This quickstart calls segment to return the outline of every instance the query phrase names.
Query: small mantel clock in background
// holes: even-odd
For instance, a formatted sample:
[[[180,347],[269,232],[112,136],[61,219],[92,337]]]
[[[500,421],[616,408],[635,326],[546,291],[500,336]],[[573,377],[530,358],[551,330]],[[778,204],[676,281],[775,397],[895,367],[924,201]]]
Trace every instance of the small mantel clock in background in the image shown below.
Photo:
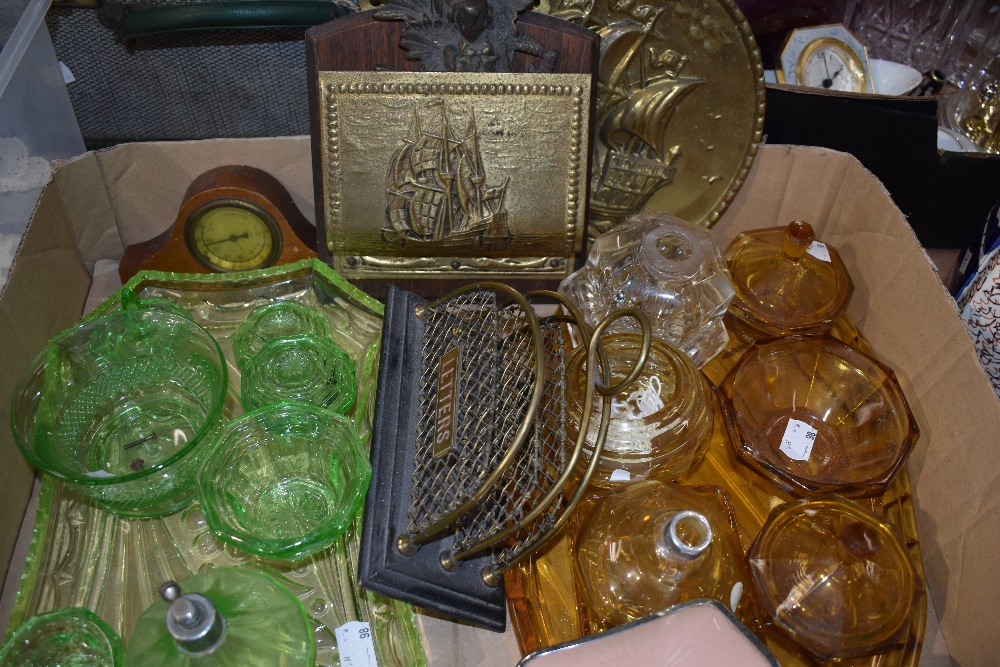
[[[270,174],[255,167],[243,165],[224,165],[207,171],[194,179],[186,191],[174,222],[165,232],[150,240],[127,247],[118,268],[123,283],[141,269],[188,273],[231,272],[258,269],[316,256],[316,229],[298,209],[286,188]]]

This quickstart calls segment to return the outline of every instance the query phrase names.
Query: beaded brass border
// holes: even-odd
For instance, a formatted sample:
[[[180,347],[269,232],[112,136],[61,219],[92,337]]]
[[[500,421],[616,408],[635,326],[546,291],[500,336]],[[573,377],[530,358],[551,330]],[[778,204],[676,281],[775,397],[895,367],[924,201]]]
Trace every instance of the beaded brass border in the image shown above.
[[[583,243],[589,145],[590,75],[580,74],[500,74],[377,72],[320,72],[320,124],[325,243],[333,268],[347,277],[475,277],[532,276],[559,279],[572,271],[574,257]],[[392,152],[408,135],[399,128],[421,123],[410,120],[436,103],[455,119],[450,131],[471,127],[478,131],[478,144],[489,185],[512,179],[506,199],[513,240],[495,247],[463,245],[450,241],[387,241],[383,229],[387,226],[386,177]]]

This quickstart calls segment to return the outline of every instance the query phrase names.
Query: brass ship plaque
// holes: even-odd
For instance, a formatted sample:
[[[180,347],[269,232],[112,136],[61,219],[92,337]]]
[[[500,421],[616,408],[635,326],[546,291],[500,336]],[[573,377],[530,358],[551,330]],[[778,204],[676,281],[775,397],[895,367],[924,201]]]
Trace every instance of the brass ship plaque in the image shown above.
[[[322,188],[326,250],[333,268],[348,278],[478,278],[533,277],[558,280],[572,272],[574,256],[581,247],[584,228],[591,76],[584,74],[538,74],[366,72],[319,72]]]
[[[614,0],[550,0],[547,13],[591,29],[600,35],[600,61],[595,118],[595,135],[590,197],[590,234],[595,236],[645,207],[668,212],[690,222],[710,226],[719,218],[745,179],[761,141],[764,109],[763,65],[747,21],[731,0],[654,1]]]

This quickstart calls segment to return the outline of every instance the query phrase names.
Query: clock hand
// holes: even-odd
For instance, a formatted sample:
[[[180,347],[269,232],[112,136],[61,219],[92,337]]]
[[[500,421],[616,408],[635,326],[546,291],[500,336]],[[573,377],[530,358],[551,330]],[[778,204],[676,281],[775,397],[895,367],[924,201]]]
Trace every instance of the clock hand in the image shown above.
[[[829,70],[828,62],[825,56],[822,59],[826,73],[827,77],[822,80],[822,86],[825,88],[831,88],[833,81],[833,77],[831,77]]]
[[[205,243],[206,246],[211,246],[219,243],[228,242],[234,242],[242,238],[249,238],[249,232],[245,232],[239,235],[233,234],[228,237],[223,238],[208,242]]]
[[[843,68],[841,68],[834,72],[832,76],[823,80],[822,84],[824,88],[828,88],[832,87],[833,81],[841,72]]]

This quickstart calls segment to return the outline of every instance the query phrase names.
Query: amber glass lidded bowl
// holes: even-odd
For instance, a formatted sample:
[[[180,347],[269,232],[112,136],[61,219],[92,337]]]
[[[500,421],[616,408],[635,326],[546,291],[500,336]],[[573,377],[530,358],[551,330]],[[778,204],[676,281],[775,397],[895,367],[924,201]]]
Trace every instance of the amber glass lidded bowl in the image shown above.
[[[889,648],[904,636],[920,591],[919,578],[902,542],[890,526],[856,503],[833,494],[818,498],[787,503],[774,509],[748,552],[748,562],[758,600],[770,622],[822,662],[835,658],[852,658],[872,654]]]
[[[611,421],[603,452],[590,484],[606,490],[617,487],[624,483],[652,476],[668,480],[678,478],[701,459],[711,439],[715,413],[713,387],[689,357],[673,345],[653,337],[646,364],[639,377],[627,390],[613,397]],[[567,397],[569,413],[568,428],[571,438],[576,439],[584,407],[586,347],[574,348],[569,357]],[[620,382],[631,369],[640,352],[642,339],[637,333],[606,334],[602,339],[610,366],[613,383]],[[600,420],[592,417],[581,464],[585,466],[591,458]],[[595,415],[601,412],[601,400],[597,398],[594,405]]]
[[[754,230],[739,234],[727,248],[725,255],[735,293],[729,307],[727,320],[735,334],[746,340],[799,333],[814,333],[829,332],[837,319],[846,309],[854,289],[853,283],[835,247],[816,242],[814,229],[807,222],[793,221],[788,226]]]
[[[827,334],[808,336],[791,336],[759,341],[748,348],[720,385],[720,402],[734,451],[742,461],[773,480],[782,489],[799,497],[832,491],[853,497],[881,495],[903,465],[919,435],[918,427],[893,371],[880,362]]]

